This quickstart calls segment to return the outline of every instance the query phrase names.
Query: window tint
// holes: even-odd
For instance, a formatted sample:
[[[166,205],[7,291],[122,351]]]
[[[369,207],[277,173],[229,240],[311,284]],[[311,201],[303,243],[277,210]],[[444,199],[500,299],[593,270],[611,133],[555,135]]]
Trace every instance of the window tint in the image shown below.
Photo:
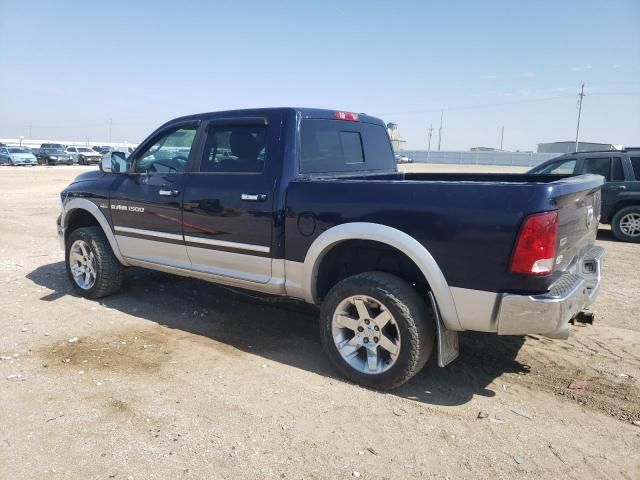
[[[615,157],[611,160],[613,161],[612,166],[612,181],[625,181],[624,174],[621,159],[620,157]]]
[[[301,140],[301,150],[300,173],[320,173],[380,170],[387,170],[395,168],[395,161],[386,129],[382,126],[368,123],[333,120],[324,120],[308,119],[302,121]]]
[[[630,159],[635,176],[636,181],[640,181],[640,156],[638,157],[631,157]]]
[[[209,128],[203,156],[200,167],[200,172],[243,173],[259,173],[263,171],[265,163],[265,151],[267,135],[267,127],[263,125],[245,125],[241,126],[213,126]]]
[[[68,152],[76,152],[76,148],[72,147],[70,147],[66,150],[68,150]]]
[[[607,181],[611,181],[611,158],[586,158],[584,161],[584,170],[586,173],[590,173],[604,176]]]
[[[157,141],[147,148],[144,149],[137,157],[134,168],[134,173],[181,173],[185,171],[188,159],[197,128],[193,127],[183,127],[172,130],[160,137]]]
[[[575,169],[576,163],[576,159],[570,159],[562,161],[553,162],[544,167],[534,172],[536,173],[541,174],[573,174]]]

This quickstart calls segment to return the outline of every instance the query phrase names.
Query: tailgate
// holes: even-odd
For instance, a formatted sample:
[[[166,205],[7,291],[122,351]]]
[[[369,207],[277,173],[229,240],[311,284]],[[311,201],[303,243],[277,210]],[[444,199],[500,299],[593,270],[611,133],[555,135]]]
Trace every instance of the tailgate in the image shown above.
[[[558,208],[558,249],[556,257],[556,271],[567,270],[575,258],[581,258],[588,249],[594,244],[598,228],[601,209],[601,187],[604,181],[603,177],[592,175],[584,175],[559,181],[557,185],[553,185],[553,199]]]

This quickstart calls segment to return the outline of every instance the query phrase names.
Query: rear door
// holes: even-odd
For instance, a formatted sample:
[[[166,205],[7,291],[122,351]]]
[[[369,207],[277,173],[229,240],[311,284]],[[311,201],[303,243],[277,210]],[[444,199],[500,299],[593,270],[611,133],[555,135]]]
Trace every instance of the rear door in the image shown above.
[[[187,251],[195,271],[259,283],[267,283],[271,277],[274,224],[276,220],[273,209],[274,195],[279,177],[279,139],[281,119],[279,114],[275,113],[262,117],[219,118],[210,120],[203,130],[204,140],[200,142],[199,152],[192,172],[187,175],[184,203],[184,231]]]
[[[620,155],[612,154],[609,155],[600,153],[587,156],[583,160],[582,169],[580,173],[589,173],[601,175],[605,178],[606,182],[602,188],[602,217],[605,221],[609,221],[613,208],[626,188],[622,159]]]
[[[112,223],[117,242],[123,256],[136,260],[185,269],[191,268],[183,235],[182,220],[182,209],[185,174],[198,128],[198,123],[191,122],[171,126],[162,130],[148,140],[129,160],[129,174],[117,175],[112,187],[110,202],[110,210]]]

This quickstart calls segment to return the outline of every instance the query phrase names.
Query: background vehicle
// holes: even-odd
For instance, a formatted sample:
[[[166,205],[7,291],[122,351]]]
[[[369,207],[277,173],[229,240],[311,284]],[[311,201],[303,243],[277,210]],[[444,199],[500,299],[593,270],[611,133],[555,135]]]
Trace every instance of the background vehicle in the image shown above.
[[[20,147],[0,147],[0,163],[6,163],[10,165],[26,165],[33,166],[37,165],[37,159],[28,149]]]
[[[61,165],[59,164],[72,165],[74,162],[72,156],[66,153],[63,149],[57,148],[41,148],[39,152],[37,157],[39,163],[47,165]]]
[[[55,143],[43,143],[45,144],[41,144],[40,149],[57,149],[64,150],[66,147],[66,145]]]
[[[413,163],[413,158],[410,157],[406,155],[400,154],[396,154],[395,157],[396,163],[400,164],[409,163]]]
[[[594,245],[600,211],[601,177],[590,175],[569,179],[548,175],[490,174],[435,174],[398,172],[389,137],[382,120],[359,114],[312,109],[277,108],[220,112],[183,117],[164,124],[125,159],[114,153],[101,162],[101,170],[82,174],[62,192],[62,211],[57,223],[71,283],[82,296],[96,298],[116,292],[122,284],[123,266],[140,266],[270,294],[293,297],[321,306],[320,334],[327,355],[342,375],[369,387],[391,389],[405,382],[424,366],[437,343],[438,365],[448,365],[458,354],[457,331],[472,330],[509,335],[542,334],[554,338],[568,338],[570,320],[595,299],[599,288],[602,249]]]
[[[87,147],[80,147],[70,146],[66,148],[65,152],[71,156],[74,160],[74,161],[81,165],[98,164],[101,158],[101,154]]]
[[[602,188],[602,206],[601,223],[610,224],[613,233],[618,240],[633,242],[640,242],[640,152],[636,149],[617,151],[585,152],[566,154],[549,160],[530,170],[529,174],[554,174],[577,175],[588,173],[602,175],[606,182]]]

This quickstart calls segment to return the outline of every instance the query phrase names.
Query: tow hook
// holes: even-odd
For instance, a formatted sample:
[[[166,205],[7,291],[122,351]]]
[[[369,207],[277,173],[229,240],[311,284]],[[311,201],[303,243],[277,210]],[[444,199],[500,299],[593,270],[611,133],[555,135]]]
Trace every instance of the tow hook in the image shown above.
[[[576,314],[576,316],[569,322],[575,325],[576,322],[579,323],[592,325],[594,321],[594,314],[593,312],[581,311]]]

